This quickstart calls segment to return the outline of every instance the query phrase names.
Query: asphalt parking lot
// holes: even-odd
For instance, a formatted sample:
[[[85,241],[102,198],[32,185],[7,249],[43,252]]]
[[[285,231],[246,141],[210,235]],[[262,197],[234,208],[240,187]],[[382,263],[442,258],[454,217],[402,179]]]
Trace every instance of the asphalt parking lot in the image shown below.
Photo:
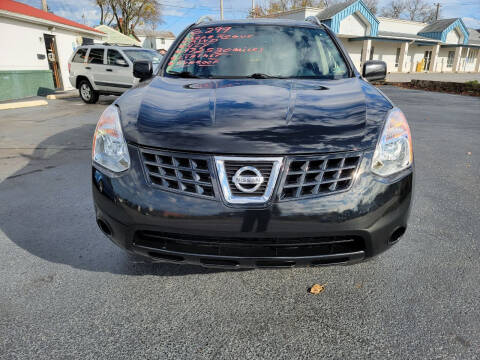
[[[96,121],[104,108],[114,98],[102,98],[98,105],[85,105],[78,99],[50,101],[47,107],[0,111],[0,357],[6,359],[189,358],[245,358],[420,359],[480,359],[480,353],[480,146],[480,98],[385,87],[383,91],[406,112],[415,140],[416,172],[415,198],[409,228],[401,241],[387,252],[370,261],[350,266],[236,271],[220,271],[184,265],[130,263],[126,255],[103,236],[95,225],[90,186],[90,144]],[[307,294],[307,288],[315,283],[326,284],[326,290],[318,295]]]

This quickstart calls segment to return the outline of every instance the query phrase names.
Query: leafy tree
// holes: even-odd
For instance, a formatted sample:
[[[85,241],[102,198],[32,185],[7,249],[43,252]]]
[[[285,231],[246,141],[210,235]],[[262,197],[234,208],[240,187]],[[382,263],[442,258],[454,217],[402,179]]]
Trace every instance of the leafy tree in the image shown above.
[[[161,6],[159,0],[95,0],[96,4],[99,6],[101,15],[100,24],[105,24],[110,25],[115,19],[119,31],[124,34],[129,35],[132,33],[137,26],[147,26],[156,27],[157,24],[161,22]]]

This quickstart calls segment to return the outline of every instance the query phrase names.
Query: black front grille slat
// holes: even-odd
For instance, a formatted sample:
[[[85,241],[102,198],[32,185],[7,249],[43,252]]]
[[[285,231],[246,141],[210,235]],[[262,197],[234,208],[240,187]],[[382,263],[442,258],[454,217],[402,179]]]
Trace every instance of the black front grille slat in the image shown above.
[[[361,160],[361,154],[327,155],[316,155],[292,157],[287,157],[277,197],[278,201],[299,199],[327,195],[350,189]],[[210,156],[163,151],[140,148],[145,171],[147,178],[151,184],[169,190],[202,197],[215,198],[213,172],[213,164]],[[273,161],[256,161],[252,160],[228,160],[224,162],[225,172],[231,194],[237,197],[262,197],[267,189],[274,163]],[[250,193],[239,190],[233,182],[233,176],[243,166],[251,166],[257,169],[263,175],[264,181],[255,191]]]
[[[147,177],[151,184],[162,188],[168,190],[196,196],[214,198],[212,177],[208,158],[196,155],[165,152],[141,148],[140,150],[145,170]]]
[[[338,236],[291,238],[257,238],[219,237],[213,236],[180,234],[151,231],[136,231],[133,245],[143,249],[193,254],[206,256],[210,255],[253,258],[258,257],[294,257],[309,256],[330,255],[354,253],[360,251],[364,251],[364,242],[362,238],[357,236]]]
[[[343,156],[337,155],[333,156],[294,158],[289,161],[282,188],[279,197],[280,200],[288,200],[325,195],[347,190],[351,187],[355,174],[360,163],[361,156],[357,154],[353,155],[347,154]]]

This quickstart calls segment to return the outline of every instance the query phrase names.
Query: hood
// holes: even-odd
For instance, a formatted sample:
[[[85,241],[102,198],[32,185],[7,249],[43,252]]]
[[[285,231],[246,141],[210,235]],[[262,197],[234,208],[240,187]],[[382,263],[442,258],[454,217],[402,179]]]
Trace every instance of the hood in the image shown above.
[[[359,78],[323,81],[315,80],[250,79],[226,80],[192,79],[157,77],[150,82],[128,92],[118,100],[124,133],[127,141],[145,146],[181,151],[204,152],[216,154],[278,154],[317,153],[360,150],[374,147],[386,113],[392,107],[391,103],[372,86]]]

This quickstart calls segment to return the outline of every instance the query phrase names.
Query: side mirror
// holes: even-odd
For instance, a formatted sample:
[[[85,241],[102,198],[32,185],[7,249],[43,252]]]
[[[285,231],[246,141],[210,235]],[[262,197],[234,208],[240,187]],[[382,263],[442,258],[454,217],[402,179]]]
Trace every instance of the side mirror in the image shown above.
[[[377,80],[384,80],[386,76],[387,69],[387,65],[384,61],[374,60],[369,60],[371,61],[367,61],[363,64],[362,75],[364,78],[370,81]]]
[[[153,66],[151,61],[145,60],[139,60],[134,62],[133,67],[133,73],[134,77],[139,78],[141,82],[142,81],[146,80],[152,77],[153,75]]]
[[[124,66],[124,67],[128,66],[128,63],[123,59],[119,59],[119,58],[115,60],[115,65],[120,66]]]

